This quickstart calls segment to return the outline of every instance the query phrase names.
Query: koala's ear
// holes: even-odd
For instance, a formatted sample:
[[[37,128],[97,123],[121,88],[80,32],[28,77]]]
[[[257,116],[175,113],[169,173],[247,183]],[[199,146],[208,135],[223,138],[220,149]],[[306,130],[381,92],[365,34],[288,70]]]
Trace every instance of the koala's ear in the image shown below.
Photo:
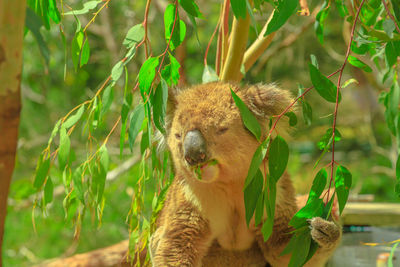
[[[256,84],[244,88],[240,92],[243,98],[242,98],[251,111],[258,116],[267,117],[274,115],[279,115],[289,105],[290,105],[293,100],[288,91],[279,89],[273,84],[263,85],[265,84]]]

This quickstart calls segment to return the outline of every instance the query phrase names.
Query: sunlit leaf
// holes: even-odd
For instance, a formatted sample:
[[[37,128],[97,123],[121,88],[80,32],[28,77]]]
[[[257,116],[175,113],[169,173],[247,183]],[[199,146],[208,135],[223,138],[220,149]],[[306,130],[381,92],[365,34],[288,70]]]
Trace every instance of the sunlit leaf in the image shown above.
[[[261,136],[261,127],[258,121],[254,115],[249,109],[246,105],[235,92],[231,89],[231,94],[234,100],[234,101],[240,112],[242,120],[245,126],[257,139],[258,140],[260,140]]]
[[[349,13],[347,8],[344,2],[344,0],[335,0],[335,3],[341,17],[344,17],[348,15]]]
[[[298,4],[298,0],[287,0],[283,1],[279,1],[274,11],[273,16],[269,23],[268,24],[267,29],[265,33],[265,35],[271,34],[271,33],[276,31],[285,24],[285,23],[289,18],[292,15],[296,12],[296,9]]]
[[[324,23],[329,13],[330,7],[331,6],[326,4],[328,3],[325,1],[321,9],[316,16],[316,18],[314,26],[316,33],[318,39],[321,44],[323,44],[323,37],[324,27]]]
[[[344,208],[348,198],[350,188],[352,184],[352,176],[348,169],[342,166],[338,166],[335,177],[335,185],[338,201],[340,214],[341,214]]]
[[[142,94],[143,96],[143,93],[148,93],[148,92],[155,77],[156,71],[156,69],[159,63],[159,61],[158,57],[149,57],[143,64],[139,72],[139,87]]]
[[[366,72],[372,72],[372,69],[366,64],[357,58],[355,57],[350,55],[348,58],[348,62],[354,66],[359,68],[365,71]]]
[[[286,142],[282,137],[278,135],[272,142],[270,146],[269,155],[269,159],[268,164],[271,177],[277,182],[284,172],[286,168],[289,156],[289,148]]]
[[[164,14],[165,37],[166,43],[170,45],[170,49],[173,50],[180,45],[183,41],[185,37],[186,33],[186,27],[185,23],[181,20],[179,18],[179,13],[176,6],[172,4],[171,4],[167,6],[167,7]]]
[[[329,149],[332,143],[332,137],[333,129],[331,128],[329,128],[317,144],[319,149],[322,150]],[[335,142],[337,142],[341,140],[341,135],[338,129],[336,127],[335,132]]]
[[[325,169],[321,169],[317,174],[314,179],[313,182],[309,195],[307,202],[307,203],[314,199],[316,199],[320,197],[326,185],[327,179],[327,173]]]
[[[108,85],[105,89],[102,96],[102,103],[101,116],[103,116],[109,109],[110,108],[114,98],[114,91],[112,86],[110,85]]]
[[[335,103],[336,101],[337,88],[336,87],[328,78],[321,74],[319,70],[313,65],[309,63],[309,67],[311,80],[315,88],[320,95],[321,96],[327,101]],[[341,99],[341,95],[339,91],[339,95],[338,99],[339,103]]]
[[[351,78],[349,79],[343,83],[342,88],[345,88],[351,84],[355,83],[358,84],[360,83],[356,80],[357,79]]]
[[[177,85],[180,77],[179,70],[181,66],[174,56],[173,56],[170,54],[169,53],[170,62],[167,66],[166,65],[162,71],[162,76],[169,86],[176,85]]]
[[[49,0],[48,3],[49,4],[48,9],[48,14],[51,19],[57,24],[60,23],[61,19],[61,16],[57,8],[56,1],[57,0]]]
[[[324,204],[322,199],[316,198],[318,199],[313,199],[311,200],[302,208],[295,214],[289,223],[289,225],[293,226],[294,228],[299,229],[300,227],[307,226],[308,224],[307,219],[310,219],[315,217],[319,217],[321,216],[323,212]]]
[[[83,43],[85,37],[82,29],[78,28],[76,32],[72,41],[71,48],[71,56],[73,63],[75,71],[77,70],[80,60],[81,51]]]
[[[111,80],[114,82],[118,81],[121,76],[122,76],[124,68],[124,63],[121,59],[117,64],[116,63],[112,69],[111,74]]]
[[[83,45],[81,54],[80,63],[80,67],[88,63],[90,55],[90,49],[88,39],[86,38]]]

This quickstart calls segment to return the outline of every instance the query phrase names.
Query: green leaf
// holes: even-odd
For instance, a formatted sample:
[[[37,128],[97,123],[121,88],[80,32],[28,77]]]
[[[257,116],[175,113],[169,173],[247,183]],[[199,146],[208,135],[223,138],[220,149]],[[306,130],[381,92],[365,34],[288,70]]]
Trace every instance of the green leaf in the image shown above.
[[[351,51],[357,54],[362,55],[369,51],[369,45],[364,43],[359,46],[356,45],[358,44],[354,41],[352,41],[351,46]]]
[[[183,41],[185,37],[186,33],[186,27],[185,23],[181,20],[179,18],[179,13],[177,9],[174,4],[169,4],[166,9],[164,15],[165,37],[166,42],[170,45],[170,49],[173,50],[180,45]],[[176,19],[175,17],[176,14]]]
[[[51,19],[57,24],[59,24],[61,20],[61,17],[59,12],[57,8],[56,1],[54,0],[49,0],[48,3],[49,4],[48,9],[48,14]]]
[[[348,198],[350,188],[352,184],[352,176],[348,169],[342,166],[339,166],[336,171],[335,180],[335,185],[338,201],[340,214],[341,214],[344,208]]]
[[[165,134],[166,133],[164,128],[166,112],[167,103],[168,95],[168,86],[164,79],[161,79],[161,81],[158,86],[155,93],[154,97],[153,112],[154,122],[155,126],[159,129],[161,133]]]
[[[129,132],[129,144],[131,151],[132,151],[135,140],[141,128],[144,119],[145,111],[144,113],[144,108],[142,104],[138,104],[140,105],[137,105],[132,113],[130,120]]]
[[[48,174],[50,167],[50,157],[46,159],[44,159],[44,155],[42,154],[39,159],[38,162],[36,170],[35,178],[33,184],[33,185],[36,190],[39,190],[42,186]]]
[[[46,205],[52,202],[53,198],[53,194],[54,186],[52,181],[50,177],[48,177],[48,178],[45,185],[44,190],[44,204]]]
[[[307,202],[308,203],[314,199],[318,199],[321,195],[326,185],[327,179],[327,173],[325,169],[321,169],[317,174],[314,179],[313,182],[309,195]]]
[[[99,175],[97,178],[96,182],[98,187],[97,188],[97,203],[100,203],[103,195],[107,174],[109,167],[109,163],[110,159],[109,156],[108,151],[105,145],[101,145],[103,146],[99,149]]]
[[[289,119],[289,125],[293,127],[294,126],[297,124],[297,118],[294,112],[288,112],[283,115],[287,116]]]
[[[310,74],[311,80],[315,88],[320,95],[321,96],[327,101],[335,103],[336,101],[336,95],[337,89],[335,85],[328,78],[321,74],[319,70],[313,65],[309,63]],[[338,100],[340,103],[341,97],[341,95],[339,91],[339,96]]]
[[[394,33],[392,38],[387,35],[384,31],[372,29],[368,33],[369,36],[378,38],[380,40],[378,41],[388,42],[392,41],[396,41],[400,40],[400,34]]]
[[[279,1],[277,7],[275,8],[273,16],[271,20],[268,24],[267,29],[264,36],[276,31],[283,26],[288,19],[292,15],[296,12],[297,4],[298,6],[298,1],[296,0],[286,0],[282,1]],[[244,9],[245,11],[245,6]]]
[[[372,69],[366,64],[357,58],[353,56],[350,55],[348,58],[348,61],[350,64],[363,70],[366,72],[372,72]]]
[[[245,188],[249,185],[259,169],[260,166],[266,154],[269,144],[269,138],[268,138],[262,142],[256,150],[252,158],[252,160],[250,164],[244,187]]]
[[[316,217],[320,217],[323,213],[324,204],[322,199],[316,198],[318,199],[313,199],[309,201],[306,205],[295,214],[289,223],[289,225],[293,226],[296,230],[304,226],[308,225],[307,219],[310,219]]]
[[[245,103],[241,100],[239,96],[237,96],[235,92],[231,89],[231,94],[235,102],[235,103],[239,110],[241,115],[242,120],[245,126],[257,139],[258,140],[260,140],[261,136],[261,127],[258,121],[254,115],[248,108]]]
[[[139,72],[139,87],[142,94],[142,96],[150,90],[153,81],[155,77],[156,71],[156,69],[159,63],[159,59],[156,57],[149,57],[143,64]]]
[[[332,137],[333,129],[331,128],[329,128],[324,135],[320,140],[317,145],[320,150],[324,150],[329,149],[332,143]],[[335,130],[335,142],[337,142],[341,140],[341,135],[337,128]]]
[[[142,41],[144,37],[145,33],[145,32],[144,28],[142,24],[137,24],[130,28],[126,35],[126,36],[122,44],[128,48],[130,48],[134,46],[138,43]]]
[[[309,253],[311,242],[311,235],[309,229],[296,233],[296,239],[294,246],[297,249],[293,250],[293,251],[288,267],[302,267],[305,262]]]
[[[397,53],[393,42],[389,42],[386,44],[385,51],[385,56],[388,67],[391,68],[397,61]]]
[[[321,44],[323,44],[323,39],[324,23],[329,13],[330,8],[329,4],[328,6],[326,1],[325,1],[321,9],[316,16],[316,18],[314,26],[316,33],[318,39]]]
[[[286,168],[289,156],[289,148],[287,144],[284,139],[280,136],[278,135],[272,142],[270,146],[269,155],[269,162],[268,160],[270,174],[273,179],[277,182],[284,172]]]
[[[307,126],[311,125],[312,121],[312,108],[310,104],[307,101],[303,100],[302,101],[302,112],[304,121]]]
[[[102,97],[102,103],[101,116],[103,116],[109,109],[110,108],[114,98],[114,94],[113,87],[110,85],[108,85],[104,91]]]
[[[317,68],[319,68],[319,66],[316,56],[313,54],[310,55],[311,63],[311,64],[315,66]]]
[[[170,54],[169,53],[170,62],[167,66],[166,65],[162,71],[162,76],[169,86],[176,85],[177,85],[180,77],[179,70],[181,66],[174,56]]]
[[[69,156],[70,152],[70,140],[66,130],[65,126],[64,124],[61,128],[60,133],[60,143],[58,153],[58,158],[60,170],[63,171],[68,161]]]
[[[90,50],[89,43],[87,38],[85,38],[85,40],[83,44],[81,55],[80,62],[80,67],[88,63],[90,55]]]
[[[198,6],[195,2],[194,0],[179,0],[179,3],[185,11],[189,14],[194,17],[200,18],[204,18],[204,17],[200,11]]]
[[[98,0],[96,1],[88,1],[84,3],[83,8],[78,10],[74,10],[64,13],[64,15],[79,15],[88,13],[91,10],[97,7],[98,4],[102,2],[102,0]]]
[[[250,183],[244,190],[244,194],[245,214],[246,222],[248,226],[251,219],[252,218],[256,208],[257,204],[259,198],[262,198],[263,179],[263,175],[259,169],[258,168],[254,177]]]
[[[61,119],[59,119],[56,123],[51,133],[50,137],[48,141],[48,145],[49,147],[52,142],[54,138],[57,134],[60,128],[61,123]]]
[[[393,6],[394,13],[398,22],[400,22],[400,2],[399,4],[398,0],[391,0],[392,8]]]
[[[203,84],[206,83],[217,81],[219,80],[219,78],[214,69],[210,67],[207,65],[205,65],[203,72],[202,78],[202,82]]]
[[[400,182],[400,155],[399,155],[396,162],[396,176],[397,180],[399,180]]]
[[[246,5],[246,1],[244,0],[231,0],[231,4],[232,10],[236,19],[238,19],[242,18],[242,19],[246,18],[246,10],[247,12]]]
[[[271,235],[273,230],[274,221],[275,213],[276,191],[276,183],[273,178],[269,176],[266,180],[267,182],[267,187],[264,191],[264,195],[265,203],[267,214],[267,218],[263,225],[261,229],[261,231],[263,235],[264,241],[267,241]]]
[[[344,2],[344,0],[335,0],[335,3],[339,13],[342,18],[343,18],[349,14],[348,10]]]
[[[83,185],[82,181],[83,177],[82,178],[83,172],[83,168],[84,167],[80,166],[73,172],[72,178],[74,185],[74,189],[78,198],[82,203],[83,204],[85,204],[84,197]]]
[[[117,64],[116,63],[112,69],[111,74],[111,79],[113,83],[114,83],[119,80],[123,73],[124,67],[124,61],[120,60]]]
[[[82,29],[80,29],[80,24],[79,27],[76,32],[72,41],[71,48],[71,55],[75,71],[77,71],[78,65],[80,61],[80,56],[83,43],[85,37]]]
[[[46,42],[44,40],[42,35],[40,31],[41,26],[43,26],[42,21],[38,15],[30,8],[28,7],[26,10],[26,16],[25,25],[31,32],[36,40],[39,47],[40,52],[43,57],[45,61],[45,62],[47,66],[49,62],[50,54],[49,49]]]
[[[255,226],[257,226],[263,221],[264,209],[264,194],[261,194],[257,201],[257,202],[255,210],[255,216],[254,214],[255,220]]]
[[[391,250],[388,261],[388,265],[387,266],[389,267],[393,267],[394,266],[393,263],[393,259],[395,259],[394,253],[395,253],[397,247],[400,243],[400,242],[398,242],[394,244]]]
[[[62,125],[67,129],[71,127],[77,123],[82,116],[84,112],[85,105],[82,105],[75,114],[69,117]]]

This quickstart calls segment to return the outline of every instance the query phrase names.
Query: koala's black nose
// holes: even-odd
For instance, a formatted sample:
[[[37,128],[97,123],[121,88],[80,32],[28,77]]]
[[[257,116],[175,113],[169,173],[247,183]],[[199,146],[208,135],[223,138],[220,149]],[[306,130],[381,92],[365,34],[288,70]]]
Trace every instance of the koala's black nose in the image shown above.
[[[193,166],[206,161],[206,143],[204,139],[204,138],[199,130],[190,130],[186,135],[184,139],[184,145],[183,143],[184,151],[184,157],[188,164]]]

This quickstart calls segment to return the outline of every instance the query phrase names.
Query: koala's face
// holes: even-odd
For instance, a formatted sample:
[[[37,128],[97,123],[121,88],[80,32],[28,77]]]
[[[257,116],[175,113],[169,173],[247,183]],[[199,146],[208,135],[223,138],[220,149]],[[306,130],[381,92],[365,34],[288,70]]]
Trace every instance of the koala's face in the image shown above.
[[[253,155],[259,143],[253,135],[245,128],[240,116],[240,113],[232,98],[230,89],[234,90],[246,103],[259,118],[266,117],[270,113],[278,113],[274,111],[276,103],[281,105],[275,91],[262,91],[257,87],[250,87],[245,90],[239,90],[236,85],[221,83],[211,83],[197,86],[184,90],[175,97],[175,105],[168,137],[168,145],[172,154],[177,173],[184,172],[185,176],[196,177],[206,182],[211,182],[217,179],[245,179]],[[266,96],[271,101],[264,101]]]

